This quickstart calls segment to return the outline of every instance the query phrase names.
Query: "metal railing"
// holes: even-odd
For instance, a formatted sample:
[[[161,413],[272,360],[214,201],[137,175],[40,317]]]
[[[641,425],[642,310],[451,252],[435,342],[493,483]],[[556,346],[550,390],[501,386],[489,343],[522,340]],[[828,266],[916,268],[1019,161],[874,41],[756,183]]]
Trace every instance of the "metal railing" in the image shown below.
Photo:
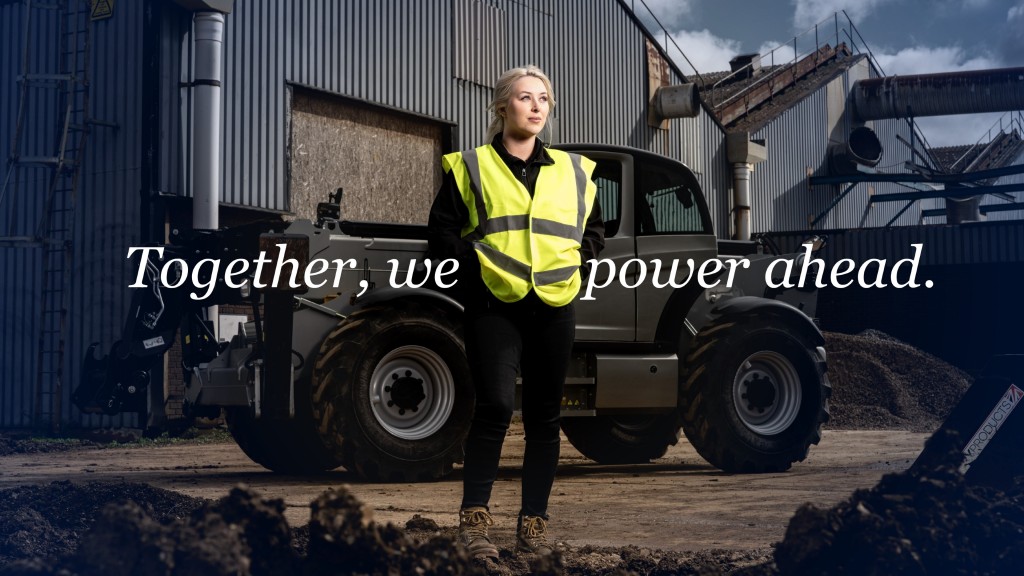
[[[954,162],[949,166],[948,170],[953,173],[959,164],[972,155],[972,153],[978,149],[988,145],[993,139],[999,135],[1016,131],[1018,135],[1024,136],[1024,112],[1020,111],[1010,111],[1004,113],[997,119],[993,123],[983,135],[973,144]],[[960,169],[967,169],[966,162]]]
[[[846,45],[853,54],[865,54],[883,77],[884,72],[846,12],[834,12],[832,17],[824,19],[794,37],[789,41],[774,48],[759,58],[762,71],[767,64],[768,73],[762,72],[757,81],[719,101],[719,96],[725,86],[752,74],[754,63],[746,64],[715,82],[705,93],[705,99],[714,109],[718,110],[742,98],[758,86],[768,82],[792,69],[802,60],[810,56],[818,57],[824,48],[836,49],[840,45]],[[791,49],[792,57],[780,58],[776,64],[776,54],[783,52],[788,55]],[[801,46],[810,48],[801,52]]]
[[[702,89],[707,84],[696,68],[688,58],[665,27],[650,8],[649,8],[644,0],[629,0],[630,2],[630,8],[639,21],[645,26],[644,22],[644,18],[636,8],[638,1],[646,13],[646,17],[648,17],[655,23],[664,39],[661,46],[662,50],[671,58],[670,47],[674,47],[679,54],[684,60],[686,64],[693,73]],[[648,29],[648,33],[656,42],[658,34],[654,31]]]

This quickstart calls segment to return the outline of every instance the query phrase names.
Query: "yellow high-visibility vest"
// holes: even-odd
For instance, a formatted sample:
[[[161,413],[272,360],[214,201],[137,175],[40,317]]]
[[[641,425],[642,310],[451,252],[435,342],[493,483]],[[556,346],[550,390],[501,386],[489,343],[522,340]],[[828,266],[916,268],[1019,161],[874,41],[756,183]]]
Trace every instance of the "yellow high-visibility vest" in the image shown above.
[[[555,164],[541,166],[532,199],[524,184],[519,181],[490,144],[475,149],[446,155],[441,159],[444,170],[452,173],[470,214],[469,221],[462,231],[462,237],[473,243],[480,263],[483,281],[495,297],[504,302],[515,302],[525,297],[532,288],[543,301],[552,306],[562,306],[571,303],[578,293],[581,283],[579,251],[586,221],[593,207],[597,186],[590,180],[596,163],[585,157],[551,149],[546,150]]]

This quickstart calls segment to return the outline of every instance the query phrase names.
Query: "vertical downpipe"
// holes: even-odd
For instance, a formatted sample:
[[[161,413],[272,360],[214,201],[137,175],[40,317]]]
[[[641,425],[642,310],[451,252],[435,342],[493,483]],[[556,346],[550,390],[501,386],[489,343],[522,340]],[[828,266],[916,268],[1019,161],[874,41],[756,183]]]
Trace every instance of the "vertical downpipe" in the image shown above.
[[[752,164],[744,162],[733,162],[733,205],[732,210],[734,222],[733,240],[749,240],[751,233],[750,190],[750,174],[753,168]]]
[[[197,230],[215,230],[219,228],[219,208],[221,175],[220,156],[222,138],[221,127],[221,91],[224,14],[217,12],[198,12],[193,15],[195,52],[195,73],[193,81],[194,122],[193,127],[193,228]],[[219,338],[219,306],[208,306],[206,310],[206,319],[211,323],[214,334]]]
[[[217,12],[198,12],[193,17],[195,33],[195,76],[193,82],[194,99],[193,186],[193,228],[199,230],[216,230],[219,226],[219,209],[221,173],[220,161],[221,139],[221,86],[224,15]]]

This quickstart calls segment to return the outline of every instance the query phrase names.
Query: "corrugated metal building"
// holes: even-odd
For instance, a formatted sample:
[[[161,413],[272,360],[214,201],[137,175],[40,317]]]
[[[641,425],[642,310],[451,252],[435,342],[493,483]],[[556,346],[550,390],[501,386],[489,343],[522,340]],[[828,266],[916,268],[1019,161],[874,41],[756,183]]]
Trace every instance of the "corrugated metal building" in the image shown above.
[[[310,217],[315,204],[338,187],[344,187],[343,214],[349,218],[422,223],[440,178],[439,154],[483,143],[492,80],[509,67],[534,62],[552,77],[558,103],[549,123],[548,141],[629,145],[682,160],[698,174],[720,237],[731,236],[732,170],[726,154],[726,130],[707,107],[696,117],[653,123],[648,117],[652,88],[687,81],[632,12],[632,2],[619,0],[250,0],[235,2],[223,28],[221,226],[263,217]],[[141,425],[138,416],[88,417],[72,407],[69,395],[81,376],[79,363],[91,341],[108,345],[119,336],[127,305],[131,268],[125,257],[130,246],[163,241],[171,228],[188,228],[195,78],[193,14],[175,2],[156,0],[111,3],[70,0],[71,5],[90,10],[91,42],[87,54],[89,128],[77,184],[56,195],[58,207],[74,208],[56,243],[13,241],[9,237],[32,238],[44,216],[53,179],[49,167],[17,166],[0,196],[0,245],[0,428]],[[752,140],[764,139],[768,158],[753,173],[752,231],[802,230],[842,192],[809,188],[806,176],[819,173],[838,125],[849,131],[849,122],[837,107],[857,78],[876,74],[859,55],[850,55],[835,74],[766,123],[746,127]],[[60,72],[61,14],[41,8],[25,11],[25,1],[0,1],[0,157],[54,155],[65,111],[58,82],[28,88],[24,99],[19,74]],[[884,225],[894,214],[889,205],[866,212],[868,185],[862,183],[816,223],[816,228]],[[912,158],[908,125],[894,119],[873,124],[887,152],[882,163],[896,165]],[[69,314],[48,316],[41,294],[56,290]],[[67,336],[58,355],[42,334],[63,321]],[[919,223],[919,206],[901,215],[897,223]]]
[[[719,157],[725,135],[711,115],[669,121],[667,131],[647,125],[648,89],[654,69],[667,85],[684,82],[682,75],[658,53],[626,4],[614,1],[422,0],[307,0],[299,1],[254,0],[236,3],[224,23],[222,225],[270,214],[309,216],[309,208],[339,186],[346,188],[343,210],[347,217],[423,222],[440,172],[437,159],[442,151],[478,145],[483,139],[491,81],[513,64],[537,63],[553,78],[558,102],[548,139],[630,145],[682,159],[698,173],[720,230],[726,225],[730,175]],[[164,239],[169,227],[188,227],[180,199],[191,195],[189,138],[194,114],[189,84],[193,76],[192,14],[171,1],[97,3],[113,13],[92,14],[88,67],[89,130],[75,194],[57,194],[58,203],[75,201],[67,236],[56,243],[67,246],[66,335],[59,356],[39,343],[44,307],[41,303],[44,243],[12,241],[10,237],[31,238],[45,209],[50,169],[16,166],[0,205],[6,221],[0,245],[0,428],[139,425],[137,418],[84,416],[70,404],[70,394],[79,377],[79,363],[91,341],[109,344],[118,337],[128,301],[128,247]],[[20,74],[60,72],[57,51],[62,34],[60,13],[8,0],[0,3],[0,135],[0,156],[54,155],[64,108],[56,85],[28,88],[30,106],[20,115]],[[61,374],[39,378],[41,367],[58,357]],[[26,136],[13,143],[18,118],[22,116]],[[89,11],[88,2],[71,2]]]

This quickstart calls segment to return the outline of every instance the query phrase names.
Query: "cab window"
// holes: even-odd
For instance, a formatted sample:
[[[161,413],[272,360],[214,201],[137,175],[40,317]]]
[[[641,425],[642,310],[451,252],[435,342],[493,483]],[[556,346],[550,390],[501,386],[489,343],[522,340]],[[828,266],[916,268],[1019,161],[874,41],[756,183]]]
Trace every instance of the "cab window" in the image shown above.
[[[619,229],[621,209],[622,181],[622,167],[620,162],[613,160],[599,160],[592,175],[592,180],[596,183],[598,201],[605,226],[605,237],[611,237],[616,235]]]
[[[711,227],[696,178],[688,170],[677,165],[650,162],[637,169],[636,228],[641,235],[710,233]]]

